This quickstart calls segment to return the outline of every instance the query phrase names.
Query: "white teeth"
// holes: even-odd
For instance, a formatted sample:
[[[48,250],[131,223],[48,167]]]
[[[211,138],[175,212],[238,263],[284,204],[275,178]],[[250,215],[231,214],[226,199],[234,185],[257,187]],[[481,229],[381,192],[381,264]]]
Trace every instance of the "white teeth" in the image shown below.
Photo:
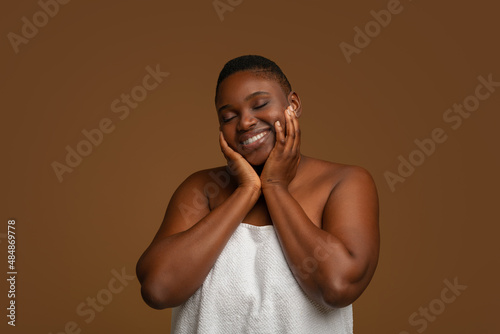
[[[257,135],[246,140],[241,144],[246,145],[247,145],[252,143],[261,138],[265,135],[265,132],[262,132]]]

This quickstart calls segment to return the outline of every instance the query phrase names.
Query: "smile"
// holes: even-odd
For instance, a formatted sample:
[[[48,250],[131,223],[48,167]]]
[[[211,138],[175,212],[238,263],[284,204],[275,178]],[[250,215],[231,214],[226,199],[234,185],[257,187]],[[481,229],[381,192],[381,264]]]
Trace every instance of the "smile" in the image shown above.
[[[242,151],[246,153],[259,149],[264,143],[267,140],[269,133],[273,132],[268,129],[265,130],[247,139],[240,143]]]
[[[242,142],[243,145],[248,145],[258,140],[263,137],[267,134],[267,131],[263,132],[262,132]]]

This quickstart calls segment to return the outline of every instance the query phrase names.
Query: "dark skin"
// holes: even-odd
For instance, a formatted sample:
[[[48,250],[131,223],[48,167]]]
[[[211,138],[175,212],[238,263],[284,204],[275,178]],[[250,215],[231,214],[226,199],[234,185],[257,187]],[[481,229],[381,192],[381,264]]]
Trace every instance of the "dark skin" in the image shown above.
[[[276,81],[249,71],[233,73],[220,84],[216,104],[220,125],[219,144],[228,165],[194,173],[182,183],[171,198],[162,224],[154,239],[137,263],[137,275],[142,286],[141,293],[147,304],[158,310],[182,304],[200,287],[229,239],[240,223],[259,225],[273,224],[287,262],[298,283],[310,298],[327,307],[336,308],[352,304],[368,286],[377,265],[379,250],[378,199],[375,185],[370,174],[364,168],[325,161],[302,155],[300,151],[301,134],[298,120],[302,113],[302,105],[296,92],[285,94]],[[229,182],[214,192],[208,193],[205,186],[209,183],[214,184],[213,173],[227,175]],[[244,145],[243,141],[258,134],[265,135],[252,144]],[[194,189],[206,196],[202,201],[196,197]]]

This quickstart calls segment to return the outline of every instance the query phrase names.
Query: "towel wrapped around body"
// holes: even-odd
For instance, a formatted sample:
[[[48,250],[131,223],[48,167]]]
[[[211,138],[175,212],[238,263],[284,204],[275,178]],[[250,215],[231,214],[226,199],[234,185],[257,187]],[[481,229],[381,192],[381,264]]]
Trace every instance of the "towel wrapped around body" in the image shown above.
[[[349,334],[353,332],[353,318],[352,305],[336,309],[328,308],[313,301],[302,290],[292,273],[285,258],[273,225],[258,226],[241,223],[234,232],[201,286],[185,303],[172,309],[172,322],[171,333],[175,334],[212,333],[216,334],[235,333],[305,334],[314,333]]]

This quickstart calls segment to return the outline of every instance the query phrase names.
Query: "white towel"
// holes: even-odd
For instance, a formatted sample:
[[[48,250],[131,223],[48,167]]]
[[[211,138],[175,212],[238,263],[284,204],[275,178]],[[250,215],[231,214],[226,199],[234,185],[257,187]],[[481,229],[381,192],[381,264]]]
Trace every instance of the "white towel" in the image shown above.
[[[296,281],[287,263],[273,225],[257,226],[241,223],[233,234],[200,288],[183,304],[172,309],[172,322],[171,333],[175,334],[212,333],[216,334],[233,333],[308,334],[332,333],[337,334],[350,334],[353,330],[353,320],[352,305],[336,309],[324,307],[308,298]]]

